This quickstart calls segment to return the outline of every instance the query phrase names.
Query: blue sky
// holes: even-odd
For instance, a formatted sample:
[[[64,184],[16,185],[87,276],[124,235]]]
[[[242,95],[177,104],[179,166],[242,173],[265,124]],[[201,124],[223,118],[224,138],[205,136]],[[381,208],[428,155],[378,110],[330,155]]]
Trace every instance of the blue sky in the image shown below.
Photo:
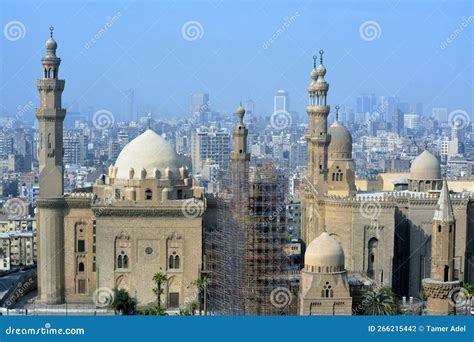
[[[329,102],[333,106],[354,106],[356,96],[362,93],[397,96],[410,103],[423,102],[427,113],[435,106],[447,107],[451,110],[462,109],[471,114],[473,107],[472,55],[474,14],[470,1],[248,1],[45,1],[1,0],[0,21],[3,35],[0,39],[0,115],[14,115],[18,107],[33,101],[36,107],[39,100],[34,80],[42,76],[40,59],[44,53],[44,43],[49,35],[49,26],[54,25],[59,55],[62,59],[60,77],[67,80],[62,102],[112,111],[117,118],[122,118],[126,110],[125,94],[128,89],[135,89],[135,107],[143,111],[153,109],[158,119],[188,115],[191,94],[197,91],[210,92],[212,109],[227,112],[234,110],[240,100],[254,99],[258,114],[271,115],[274,93],[281,88],[287,90],[291,97],[291,109],[304,114],[307,101],[306,89],[312,64],[312,56],[322,48],[328,72],[326,78],[330,84]],[[186,22],[197,22],[198,40],[190,36],[183,37],[182,28]],[[10,22],[21,22],[21,38],[10,36],[5,31]],[[375,39],[360,33],[361,25],[368,22],[377,32]],[[442,47],[447,38],[454,34],[454,40]],[[33,118],[33,109],[25,116]]]

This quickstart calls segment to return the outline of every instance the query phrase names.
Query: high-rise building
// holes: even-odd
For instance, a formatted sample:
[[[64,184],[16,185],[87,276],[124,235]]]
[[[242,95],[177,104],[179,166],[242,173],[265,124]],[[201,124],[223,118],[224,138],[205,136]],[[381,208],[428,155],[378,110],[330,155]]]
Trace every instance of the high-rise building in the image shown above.
[[[408,113],[404,114],[404,125],[403,123],[404,128],[411,129],[417,129],[419,124],[419,120],[420,118],[418,114],[414,113]]]
[[[274,113],[289,112],[290,108],[289,96],[288,92],[279,89],[274,97]]]
[[[391,131],[394,133],[400,134],[402,132],[404,125],[404,116],[403,112],[399,109],[397,108],[392,112]]]
[[[197,124],[202,125],[207,125],[211,118],[211,114],[209,98],[209,94],[205,93],[193,93],[191,101],[191,111],[193,116],[196,120]]]
[[[443,123],[448,121],[448,109],[446,108],[433,108],[432,111],[432,115],[434,119],[438,121],[438,123]]]
[[[218,164],[222,170],[227,170],[229,165],[230,147],[231,137],[230,132],[226,129],[219,129],[214,124],[209,127],[204,127],[204,126],[197,128],[195,133],[192,135],[191,144],[191,152],[193,171],[196,174],[200,173],[202,168],[202,163],[205,161],[211,161]]]
[[[377,103],[377,102],[375,94],[369,94],[371,95],[363,94],[361,96],[357,97],[356,104],[357,113],[363,113],[372,112],[376,109]]]

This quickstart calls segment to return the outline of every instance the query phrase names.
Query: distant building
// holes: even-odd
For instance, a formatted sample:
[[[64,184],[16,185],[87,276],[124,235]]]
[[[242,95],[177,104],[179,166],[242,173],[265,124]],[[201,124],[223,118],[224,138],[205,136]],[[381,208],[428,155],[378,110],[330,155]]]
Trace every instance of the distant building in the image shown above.
[[[438,123],[443,123],[448,121],[448,109],[446,108],[432,108],[432,115],[434,119],[438,121]]]
[[[404,115],[404,128],[411,129],[418,129],[419,121],[420,118],[418,114],[414,113],[407,113],[405,114]]]
[[[191,141],[191,153],[193,169],[193,173],[198,175],[202,170],[202,165],[204,161],[212,161],[218,164],[223,171],[229,168],[231,135],[227,129],[218,129],[214,124],[210,127],[199,127],[193,135]]]

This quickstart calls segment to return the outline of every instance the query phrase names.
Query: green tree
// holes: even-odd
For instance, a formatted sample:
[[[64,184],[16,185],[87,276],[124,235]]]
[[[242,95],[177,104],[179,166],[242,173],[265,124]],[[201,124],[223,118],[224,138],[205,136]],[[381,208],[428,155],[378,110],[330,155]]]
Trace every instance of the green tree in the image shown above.
[[[155,307],[153,308],[147,308],[140,310],[139,315],[152,316],[163,316],[168,315],[165,309],[159,307]]]
[[[124,289],[120,289],[114,288],[114,297],[111,305],[116,313],[123,315],[131,315],[135,313],[137,304],[137,300],[129,295],[128,291]]]
[[[166,275],[160,272],[154,273],[153,280],[156,285],[156,288],[153,289],[153,293],[158,296],[157,297],[157,308],[161,310],[161,296],[163,293],[163,284],[168,281],[168,279]]]
[[[378,290],[373,291],[368,291],[365,296],[364,301],[367,304],[364,308],[364,315],[396,315],[399,310],[397,301],[395,296],[391,289],[387,287],[383,287]]]
[[[187,310],[180,310],[178,314],[178,315],[183,316],[187,316],[191,315],[189,311]]]
[[[470,296],[474,296],[474,285],[469,283],[465,283],[463,286],[463,288],[467,291]]]
[[[202,308],[201,307],[201,298],[203,298],[204,306],[204,315],[207,315],[207,281],[204,279],[197,279],[190,284],[194,285],[199,291],[199,297],[198,304],[199,314],[201,315]]]

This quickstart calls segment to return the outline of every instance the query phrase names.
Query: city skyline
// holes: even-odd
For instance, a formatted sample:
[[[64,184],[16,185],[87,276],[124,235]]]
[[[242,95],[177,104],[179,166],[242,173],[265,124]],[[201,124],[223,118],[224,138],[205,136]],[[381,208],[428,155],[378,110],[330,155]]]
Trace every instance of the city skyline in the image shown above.
[[[116,2],[108,6],[94,2],[86,4],[75,2],[70,6],[45,2],[27,9],[17,3],[7,1],[2,4],[2,20],[4,35],[1,45],[5,57],[2,63],[2,99],[1,116],[14,116],[20,107],[39,101],[32,82],[28,82],[26,75],[37,74],[37,58],[42,53],[38,47],[50,25],[55,26],[55,36],[60,42],[57,53],[65,60],[61,76],[71,80],[66,87],[63,101],[71,107],[104,109],[113,113],[117,120],[124,120],[129,107],[127,96],[132,88],[136,112],[154,108],[155,118],[164,119],[186,115],[190,112],[190,94],[197,92],[209,93],[212,110],[230,112],[240,100],[252,99],[256,104],[256,115],[269,116],[273,111],[273,96],[280,88],[289,91],[292,104],[291,109],[303,114],[307,101],[301,89],[306,86],[308,68],[320,48],[324,48],[332,74],[330,80],[339,84],[328,100],[333,105],[355,107],[356,97],[363,93],[400,97],[411,104],[423,103],[426,115],[434,107],[446,107],[451,110],[462,109],[468,113],[472,111],[471,55],[469,45],[472,20],[467,2],[459,2],[459,6],[449,7],[442,2],[425,2],[421,4],[390,4],[388,9],[368,3],[343,7],[325,2],[307,1],[295,4],[280,2],[265,3],[254,6],[250,3],[228,4],[203,2],[172,5],[165,3],[141,5],[130,1]],[[64,15],[50,19],[47,24],[41,19],[54,8],[63,10]],[[193,7],[193,15],[182,15],[182,6]],[[33,119],[33,106],[24,113],[25,119]],[[87,21],[80,33],[72,28]],[[447,25],[433,25],[442,18]],[[419,25],[420,18],[425,19],[426,25]],[[441,71],[443,82],[437,80]]]

